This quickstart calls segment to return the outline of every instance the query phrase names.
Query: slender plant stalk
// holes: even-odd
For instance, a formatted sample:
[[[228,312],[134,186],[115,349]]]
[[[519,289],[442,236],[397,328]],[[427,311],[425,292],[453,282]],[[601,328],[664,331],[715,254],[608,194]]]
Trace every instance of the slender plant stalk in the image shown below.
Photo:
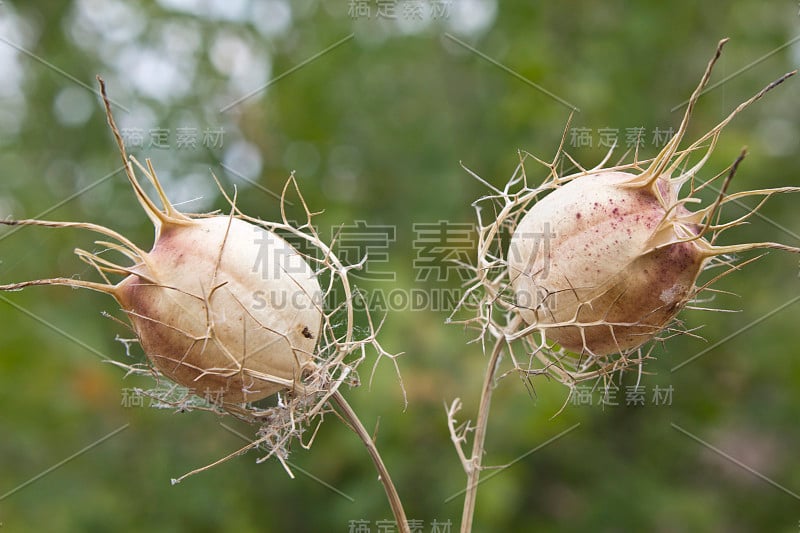
[[[379,475],[380,480],[384,488],[399,531],[403,533],[411,533],[402,503],[394,485],[373,440],[350,405],[337,389],[331,397],[350,427],[359,437],[365,445]]]
[[[491,400],[494,389],[496,371],[501,353],[506,340],[501,336],[497,340],[489,359],[483,385],[476,424],[471,457],[467,469],[467,481],[461,526],[461,533],[471,533],[482,464]]]

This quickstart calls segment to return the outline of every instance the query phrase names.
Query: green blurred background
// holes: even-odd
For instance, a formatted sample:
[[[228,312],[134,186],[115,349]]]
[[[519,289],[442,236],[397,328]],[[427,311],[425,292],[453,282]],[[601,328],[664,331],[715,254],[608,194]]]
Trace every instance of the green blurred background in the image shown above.
[[[798,2],[570,2],[501,4],[495,0],[324,2],[313,0],[169,0],[151,1],[0,2],[0,215],[88,221],[113,227],[146,248],[152,241],[152,229],[118,169],[121,164],[94,90],[94,74],[105,76],[118,118],[134,155],[151,158],[171,197],[192,212],[226,207],[210,179],[214,171],[229,190],[237,185],[243,211],[265,218],[279,217],[276,192],[293,169],[312,208],[326,211],[316,219],[324,236],[339,224],[393,227],[396,239],[374,271],[396,273],[395,281],[359,280],[360,285],[377,291],[455,289],[459,279],[416,281],[415,223],[472,223],[471,202],[488,191],[459,166],[459,161],[497,187],[505,183],[518,161],[517,149],[552,158],[570,109],[524,80],[529,80],[580,109],[571,126],[588,129],[593,146],[566,146],[578,162],[590,167],[602,158],[601,128],[617,130],[622,145],[628,128],[645,128],[641,156],[657,153],[652,131],[678,127],[681,111],[670,111],[689,96],[720,37],[731,37],[711,82],[732,78],[700,99],[688,138],[704,133],[744,99],[800,62]],[[799,288],[797,256],[775,252],[718,283],[738,296],[720,295],[710,305],[742,311],[734,314],[687,311],[681,317],[707,341],[682,336],[658,347],[643,379],[645,406],[626,405],[623,389],[616,406],[570,405],[556,417],[568,391],[538,378],[533,396],[513,376],[497,387],[485,459],[490,465],[518,461],[480,486],[475,531],[743,531],[797,531],[800,520],[800,349],[797,342],[798,305],[793,303]],[[126,361],[125,349],[115,338],[126,330],[100,314],[118,311],[110,297],[66,288],[33,288],[3,295],[0,310],[0,527],[4,531],[347,531],[358,523],[376,532],[391,515],[366,453],[353,434],[330,416],[309,451],[296,447],[289,460],[298,467],[293,481],[274,460],[259,465],[253,452],[171,487],[170,479],[224,456],[245,443],[220,423],[251,438],[254,429],[225,417],[125,406],[125,391],[148,382],[127,377],[97,354]],[[426,531],[458,527],[461,499],[445,502],[466,482],[445,428],[444,403],[462,397],[462,417],[474,417],[486,358],[460,327],[445,325],[446,310],[389,311],[380,339],[388,350],[397,352],[409,400],[407,409],[391,364],[380,364],[373,383],[346,393],[370,430],[378,424],[377,441],[411,517]],[[733,185],[734,190],[799,184],[800,80],[790,80],[732,122],[703,173],[707,178],[724,169],[746,144],[750,151]],[[27,228],[0,232],[0,283],[57,275],[96,278],[71,252],[77,246],[92,248],[91,236],[79,231]],[[800,246],[796,196],[772,199],[751,225],[732,232],[725,242],[772,240]],[[672,390],[671,401],[653,401],[655,387]],[[674,372],[670,369],[704,350],[708,352]],[[578,427],[532,453],[534,449],[578,423]],[[76,453],[117,430],[112,436],[81,454]],[[529,179],[544,175],[530,164]],[[331,491],[303,471],[341,491]],[[731,206],[728,217],[744,213]]]

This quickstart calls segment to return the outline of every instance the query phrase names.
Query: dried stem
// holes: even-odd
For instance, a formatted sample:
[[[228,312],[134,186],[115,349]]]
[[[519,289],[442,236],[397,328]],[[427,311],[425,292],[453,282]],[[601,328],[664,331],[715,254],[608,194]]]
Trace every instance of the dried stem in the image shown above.
[[[472,530],[472,526],[482,463],[491,402],[499,359],[506,341],[501,335],[496,341],[488,362],[482,390],[475,430],[471,459],[465,464],[467,471],[467,485],[465,491],[465,497],[462,515],[461,532],[468,533]]]
[[[403,506],[395,487],[373,440],[350,405],[338,390],[330,397],[337,406],[353,431],[357,434],[364,444],[378,472],[380,480],[383,486],[399,529],[403,533],[411,533]]]

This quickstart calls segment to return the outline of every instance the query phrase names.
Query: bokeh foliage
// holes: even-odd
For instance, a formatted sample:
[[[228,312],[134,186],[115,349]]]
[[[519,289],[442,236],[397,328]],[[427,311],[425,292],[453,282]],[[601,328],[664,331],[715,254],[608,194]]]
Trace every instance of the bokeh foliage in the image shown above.
[[[651,131],[678,126],[680,111],[670,111],[687,98],[720,37],[731,38],[711,82],[731,79],[701,98],[688,138],[705,132],[745,98],[798,63],[800,24],[797,2],[734,1],[723,6],[690,2],[517,3],[476,0],[389,2],[163,0],[153,1],[0,2],[0,216],[35,216],[107,176],[105,180],[48,213],[45,218],[90,221],[115,228],[145,246],[153,232],[119,171],[120,162],[96,96],[77,82],[93,87],[95,73],[106,78],[121,127],[145,132],[144,145],[131,153],[152,158],[171,195],[195,212],[225,207],[210,178],[213,171],[229,189],[237,185],[242,210],[267,219],[279,216],[277,200],[261,188],[277,192],[293,169],[312,209],[326,210],[316,219],[323,234],[355,221],[396,228],[396,238],[377,270],[396,273],[396,281],[363,281],[367,290],[458,288],[458,283],[415,282],[414,223],[472,222],[471,202],[486,191],[459,166],[459,161],[497,187],[511,175],[522,149],[549,160],[570,114],[569,108],[458,43],[458,39],[579,108],[571,127],[591,129],[594,146],[567,148],[578,161],[590,167],[603,157],[597,131],[641,127],[648,133],[640,154],[654,155]],[[742,310],[736,314],[689,311],[681,316],[708,341],[684,336],[660,346],[642,382],[648,392],[646,405],[609,407],[570,405],[556,417],[568,391],[542,379],[531,396],[513,376],[500,384],[494,400],[486,463],[507,464],[577,423],[579,427],[485,482],[479,494],[476,531],[797,531],[800,501],[712,451],[670,425],[685,429],[792,491],[799,492],[800,349],[797,342],[798,303],[716,346],[798,294],[798,258],[774,252],[717,286],[740,296],[719,295],[710,306]],[[352,498],[346,499],[299,472],[293,481],[275,461],[257,465],[251,453],[172,487],[169,479],[224,456],[244,442],[219,423],[252,437],[250,427],[207,414],[123,407],[123,390],[145,385],[97,357],[127,358],[115,336],[126,331],[100,314],[117,309],[108,297],[61,288],[31,288],[0,302],[0,495],[118,428],[130,425],[104,443],[0,501],[0,522],[6,531],[347,531],[352,520],[377,521],[391,516],[364,450],[336,419],[328,418],[310,452],[298,448],[289,460]],[[409,400],[407,409],[391,365],[381,364],[368,390],[369,370],[362,369],[363,387],[346,393],[368,426],[376,428],[377,440],[412,519],[459,524],[460,500],[444,501],[463,487],[464,478],[446,431],[443,403],[460,395],[466,417],[475,413],[485,357],[466,332],[445,324],[446,310],[389,311],[382,333],[387,349],[405,352],[400,364]],[[800,84],[792,79],[732,122],[707,167],[708,176],[725,168],[746,144],[750,151],[733,184],[735,190],[800,184]],[[0,282],[91,271],[71,254],[75,246],[92,247],[90,236],[77,232],[30,228],[0,235]],[[761,212],[783,228],[758,218],[730,238],[800,244],[797,197],[774,198]],[[183,127],[224,131],[222,146],[178,147],[177,134]],[[655,385],[674,389],[672,405],[654,405],[650,398]],[[430,22],[415,21],[402,5],[423,3]],[[168,130],[169,148],[151,147],[151,129]],[[228,110],[220,109],[287,72],[282,78]],[[293,68],[352,33],[353,37],[301,68]],[[669,369],[707,348],[708,353],[672,373]],[[379,4],[396,6],[395,20],[378,12]],[[356,4],[370,6],[369,15],[353,13]],[[529,164],[530,179],[542,170]]]

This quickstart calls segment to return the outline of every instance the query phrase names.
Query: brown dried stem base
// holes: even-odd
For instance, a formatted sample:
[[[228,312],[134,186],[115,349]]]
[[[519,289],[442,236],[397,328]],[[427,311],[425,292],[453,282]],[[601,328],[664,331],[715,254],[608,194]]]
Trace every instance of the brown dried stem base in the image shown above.
[[[338,407],[343,417],[350,427],[363,442],[378,472],[380,481],[385,491],[399,530],[403,533],[410,533],[410,529],[402,503],[390,476],[372,438],[363,425],[355,412],[340,392],[336,391],[331,398],[332,402]]]

